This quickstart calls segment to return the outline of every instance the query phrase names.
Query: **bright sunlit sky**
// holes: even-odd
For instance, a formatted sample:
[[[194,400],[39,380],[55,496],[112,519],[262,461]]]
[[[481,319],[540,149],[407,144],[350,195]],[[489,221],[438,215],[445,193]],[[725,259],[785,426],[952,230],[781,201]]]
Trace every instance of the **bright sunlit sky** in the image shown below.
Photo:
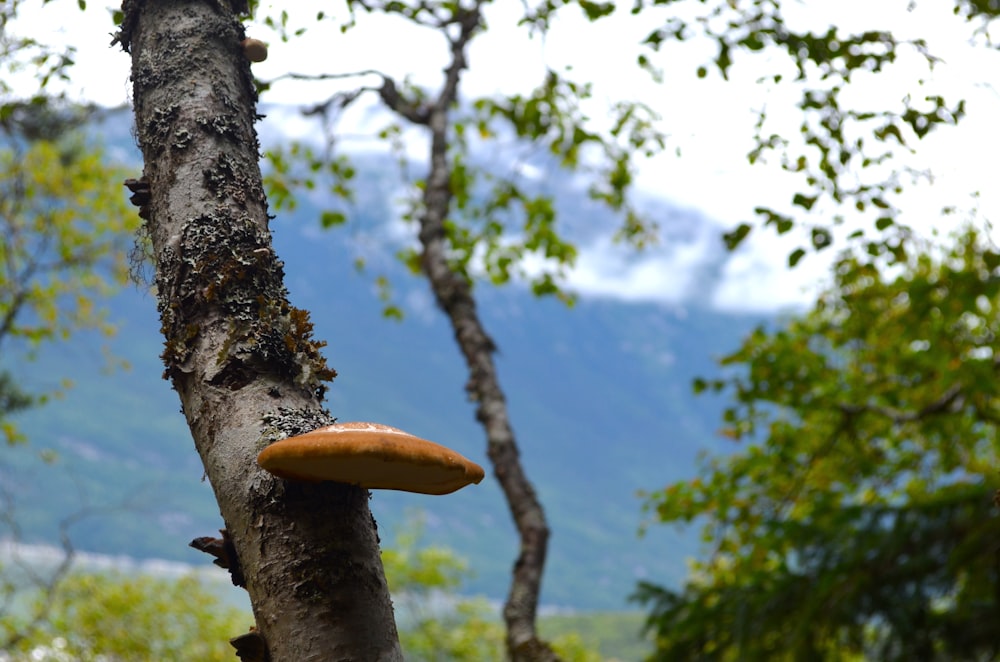
[[[662,116],[661,129],[670,136],[668,153],[640,165],[639,188],[702,215],[711,222],[640,256],[624,253],[600,237],[581,247],[580,260],[569,283],[585,295],[681,304],[707,293],[696,290],[698,268],[718,259],[721,231],[753,218],[753,207],[764,205],[786,210],[798,183],[774,164],[750,166],[745,157],[751,145],[754,110],[766,106],[773,131],[794,137],[801,118],[793,106],[801,91],[790,84],[776,88],[755,82],[783,62],[780,55],[737,58],[729,83],[713,72],[704,80],[696,79],[695,69],[716,54],[712,44],[699,39],[666,48],[653,60],[666,74],[665,84],[655,85],[635,66],[636,44],[668,14],[650,9],[638,20],[629,14],[630,0],[613,17],[591,26],[573,9],[564,12],[544,41],[515,27],[522,3],[505,0],[487,10],[488,33],[474,40],[462,89],[468,95],[531,90],[548,66],[559,69],[571,63],[575,79],[594,81],[594,99],[587,112],[596,119],[617,99],[641,99]],[[911,187],[902,200],[906,221],[927,228],[954,225],[954,217],[940,219],[941,206],[973,207],[972,193],[981,193],[976,205],[983,219],[1000,219],[1000,191],[995,184],[1000,141],[996,120],[1000,115],[1000,55],[986,47],[969,45],[970,27],[951,13],[952,3],[926,0],[908,11],[909,0],[810,0],[784,3],[788,24],[824,32],[832,22],[846,32],[887,28],[899,39],[921,37],[943,62],[930,74],[917,57],[905,53],[886,75],[856,77],[848,101],[873,108],[891,107],[911,91],[916,102],[928,94],[942,94],[950,101],[966,97],[968,116],[959,128],[935,130],[914,153],[897,162],[933,170],[934,181]],[[361,15],[357,27],[342,36],[333,22],[308,26],[318,6],[335,15],[342,3],[298,0],[275,6],[289,8],[292,29],[304,25],[312,29],[287,44],[262,25],[250,25],[248,33],[270,43],[269,60],[255,66],[256,76],[268,80],[286,72],[331,73],[371,69],[437,87],[447,54],[441,36],[394,19]],[[119,106],[129,99],[129,56],[108,46],[113,28],[105,4],[91,0],[85,13],[77,10],[75,0],[56,0],[42,7],[40,2],[26,3],[14,29],[42,40],[60,39],[77,47],[76,65],[69,91],[73,97]],[[824,279],[833,251],[807,258],[791,273],[784,265],[789,250],[804,243],[800,236],[775,239],[770,232],[758,232],[745,248],[727,259],[721,280],[709,297],[718,308],[766,311],[811,300],[806,286]],[[335,91],[378,82],[360,77],[346,82],[303,83],[281,82],[261,99],[268,103],[299,103],[326,99]],[[340,122],[344,133],[361,132],[376,125],[363,105]],[[307,124],[286,118],[280,130],[300,138]],[[929,81],[923,91],[914,84],[919,77]]]

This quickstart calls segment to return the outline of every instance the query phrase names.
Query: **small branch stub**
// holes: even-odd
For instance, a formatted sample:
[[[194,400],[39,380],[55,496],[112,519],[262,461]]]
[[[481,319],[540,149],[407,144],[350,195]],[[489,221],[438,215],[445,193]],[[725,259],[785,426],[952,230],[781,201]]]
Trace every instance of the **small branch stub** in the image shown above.
[[[230,643],[235,649],[236,656],[243,662],[270,662],[270,658],[265,641],[255,629],[253,628],[247,633],[230,639]]]
[[[389,489],[435,495],[449,494],[470,484],[479,484],[485,475],[482,467],[447,447],[416,437],[396,428],[376,423],[351,422],[336,424],[273,443],[260,453],[257,460],[259,467],[281,478],[311,482],[332,481],[357,485],[370,489]]]
[[[207,537],[200,537],[190,541],[189,546],[199,551],[207,553],[215,557],[214,564],[230,572],[232,583],[238,587],[246,588],[245,578],[237,556],[235,547],[227,529],[220,529],[221,538]]]
[[[138,215],[145,220],[149,220],[149,204],[152,198],[150,185],[147,178],[144,176],[138,179],[129,178],[124,181],[124,184],[132,194],[129,199],[133,205],[139,207]]]

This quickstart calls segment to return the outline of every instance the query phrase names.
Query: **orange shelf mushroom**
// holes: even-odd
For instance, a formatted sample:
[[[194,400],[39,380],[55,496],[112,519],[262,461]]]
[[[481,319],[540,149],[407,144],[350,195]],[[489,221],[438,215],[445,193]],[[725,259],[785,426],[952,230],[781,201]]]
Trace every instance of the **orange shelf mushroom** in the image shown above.
[[[365,422],[339,423],[272,443],[257,456],[258,466],[281,478],[311,482],[332,481],[357,485],[370,489],[389,489],[435,495],[449,494],[470,484],[479,484],[485,475],[482,467],[447,447],[422,439],[390,426]]]

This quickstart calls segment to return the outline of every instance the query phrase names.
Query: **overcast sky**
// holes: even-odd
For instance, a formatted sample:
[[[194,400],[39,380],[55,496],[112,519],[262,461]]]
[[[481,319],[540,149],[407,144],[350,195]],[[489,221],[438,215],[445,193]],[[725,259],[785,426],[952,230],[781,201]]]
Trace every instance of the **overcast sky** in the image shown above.
[[[751,145],[754,110],[766,105],[775,128],[795,136],[799,120],[793,105],[800,91],[789,85],[773,89],[755,82],[779,61],[761,57],[738,62],[728,83],[713,75],[699,81],[694,69],[715,55],[711,44],[694,40],[667,49],[653,62],[665,71],[666,83],[657,86],[635,67],[636,44],[659,22],[651,10],[638,21],[625,10],[595,26],[568,10],[544,41],[514,27],[521,3],[509,1],[487,11],[489,31],[474,42],[464,86],[466,94],[527,91],[539,81],[545,68],[571,64],[578,79],[594,81],[595,99],[588,111],[598,118],[610,102],[628,97],[644,100],[662,116],[662,128],[670,137],[670,153],[641,165],[638,186],[683,208],[697,210],[710,225],[639,256],[624,255],[601,236],[582,246],[579,265],[569,282],[586,295],[683,303],[691,298],[698,270],[718,255],[720,231],[752,218],[754,206],[786,207],[797,182],[775,166],[749,166],[745,156]],[[934,182],[913,187],[904,198],[904,212],[919,212],[923,224],[939,223],[937,210],[944,205],[970,206],[972,192],[980,191],[979,207],[986,218],[1000,218],[1000,193],[995,184],[1000,138],[995,119],[1000,116],[1000,64],[997,53],[967,44],[969,29],[949,11],[950,3],[924,0],[916,10],[908,11],[909,0],[814,0],[785,3],[788,23],[824,31],[831,21],[846,30],[889,29],[897,38],[922,37],[944,62],[930,75],[914,57],[903,57],[888,76],[857,76],[852,95],[861,105],[895,104],[908,92],[927,94],[912,86],[919,76],[929,81],[929,91],[967,97],[969,115],[961,128],[935,131],[906,164],[934,170]],[[341,3],[298,0],[293,4],[275,3],[291,12],[292,27],[311,27],[303,37],[284,44],[264,26],[249,26],[249,33],[271,43],[268,61],[254,66],[256,75],[267,80],[288,71],[315,73],[376,69],[400,78],[410,74],[416,82],[436,86],[447,54],[437,34],[409,27],[402,20],[362,16],[357,27],[342,36],[331,22],[320,26],[297,23],[315,15],[315,7],[338,8]],[[76,67],[70,91],[73,95],[113,106],[129,100],[129,57],[108,46],[112,29],[105,3],[90,1],[86,12],[78,12],[75,0],[56,0],[42,8],[37,0],[24,7],[16,28],[43,41],[53,36],[77,47]],[[806,284],[824,279],[830,255],[810,256],[792,273],[785,268],[785,255],[804,240],[799,236],[777,240],[763,232],[725,263],[722,281],[711,298],[721,308],[764,310],[810,301]],[[347,83],[280,83],[262,99],[270,103],[298,103],[325,99],[335,90],[358,86],[358,79]],[[356,117],[344,117],[344,132],[361,131],[372,123],[360,109]]]

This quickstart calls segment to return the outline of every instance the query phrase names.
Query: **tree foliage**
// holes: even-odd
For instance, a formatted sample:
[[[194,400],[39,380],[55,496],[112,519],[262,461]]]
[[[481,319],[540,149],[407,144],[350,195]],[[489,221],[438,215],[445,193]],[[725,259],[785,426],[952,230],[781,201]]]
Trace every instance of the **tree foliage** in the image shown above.
[[[101,151],[72,136],[53,141],[41,139],[18,143],[12,140],[0,146],[0,346],[20,340],[22,352],[45,342],[64,339],[77,329],[96,328],[109,335],[114,328],[105,318],[99,300],[127,279],[127,246],[136,224],[115,183],[122,173],[109,166]],[[2,388],[5,406],[0,412],[4,438],[8,443],[21,439],[14,425],[2,415],[31,403],[31,398],[8,379]]]
[[[220,591],[195,574],[176,578],[126,574],[122,572],[69,572],[50,587],[18,588],[23,581],[13,563],[0,568],[0,598],[0,606],[13,601],[12,609],[0,609],[0,662],[125,661],[165,660],[231,660],[235,657],[228,639],[247,628],[253,621],[251,613],[220,601]],[[382,550],[383,562],[401,624],[400,638],[408,661],[479,662],[504,659],[504,631],[496,610],[482,597],[473,598],[461,596],[462,583],[469,574],[468,562],[449,548],[425,543],[423,516],[417,513],[396,534],[393,547]],[[601,659],[586,647],[577,632],[562,632],[553,643],[568,661],[591,662]],[[20,572],[35,571],[24,565]]]
[[[407,659],[426,661],[445,660],[466,661],[502,659],[504,652],[503,629],[495,614],[483,600],[457,598],[456,592],[469,571],[467,562],[448,548],[423,544],[423,517],[418,517],[396,534],[394,547],[383,550],[382,557],[388,583],[394,597],[394,603],[400,624],[400,642]]]
[[[421,247],[403,247],[399,257],[415,272],[425,272],[443,310],[451,317],[460,346],[469,329],[482,327],[457,313],[475,309],[470,287],[478,276],[497,286],[518,278],[538,294],[554,294],[570,302],[573,294],[561,288],[561,278],[575,261],[576,248],[557,219],[557,204],[542,187],[519,179],[516,159],[477,162],[476,153],[512,139],[535,150],[531,165],[554,166],[588,173],[588,198],[620,213],[617,236],[640,248],[656,236],[655,219],[643,219],[631,202],[636,162],[661,152],[667,143],[654,108],[626,99],[609,107],[610,131],[595,130],[584,108],[592,99],[592,85],[576,71],[547,69],[544,79],[531,91],[469,100],[458,92],[468,44],[487,28],[484,13],[491,2],[398,2],[357,0],[348,4],[355,13],[341,29],[353,29],[362,13],[382,13],[442,33],[450,56],[440,90],[432,91],[374,70],[287,75],[281,78],[330,80],[375,75],[382,83],[339,92],[307,111],[322,119],[326,155],[299,144],[271,154],[279,175],[287,174],[290,153],[310,155],[297,180],[308,189],[317,189],[319,176],[330,177],[329,193],[349,201],[353,169],[329,155],[337,144],[336,117],[365,93],[375,94],[397,115],[379,133],[406,161],[403,136],[407,124],[427,128],[431,144],[427,177],[416,179],[404,202],[403,219],[416,222]],[[897,158],[939,126],[958,124],[965,114],[965,101],[949,99],[920,77],[914,83],[914,92],[900,99],[858,100],[847,91],[856,80],[898,74],[897,60],[916,57],[928,73],[939,62],[922,39],[898,40],[890,28],[850,32],[834,26],[819,32],[788,17],[788,4],[777,0],[722,1],[635,0],[630,12],[653,27],[638,48],[636,63],[659,81],[665,45],[697,38],[717,45],[712,60],[694,65],[703,79],[713,70],[725,80],[743,61],[757,56],[777,61],[759,81],[764,86],[792,85],[801,93],[796,108],[801,119],[797,127],[775,125],[766,109],[758,109],[749,162],[775,161],[801,184],[785,208],[756,206],[757,221],[741,223],[722,239],[735,250],[756,225],[772,226],[780,235],[805,225],[808,244],[793,249],[786,260],[793,267],[810,251],[832,246],[838,227],[870,216],[875,233],[863,227],[851,233],[870,253],[904,261],[908,230],[899,217],[898,197],[906,185],[926,175]],[[546,0],[525,5],[521,25],[544,35],[567,7],[577,7],[589,21],[599,22],[624,8],[614,3]],[[470,394],[482,403],[476,371],[489,361],[475,359],[475,347],[462,346],[471,366]],[[959,3],[956,10],[971,19],[991,19],[990,7]],[[282,9],[280,20],[264,19],[283,39],[306,28],[290,32],[289,13]],[[323,226],[340,225],[348,214],[340,207],[322,211]],[[278,179],[274,187],[289,199],[290,181]],[[434,263],[437,254],[445,255],[445,270]],[[521,509],[504,487],[514,513]],[[386,314],[398,317],[400,309],[389,305]],[[280,79],[263,84],[265,90],[279,83]]]
[[[567,11],[578,10],[593,24],[626,12],[650,28],[636,48],[636,66],[663,83],[665,67],[684,68],[671,59],[687,44],[713,44],[714,55],[705,60],[688,59],[699,77],[723,79],[758,71],[757,85],[773,92],[791,90],[793,101],[779,94],[751,112],[757,117],[747,158],[751,164],[776,163],[798,186],[784,206],[756,205],[754,218],[739,223],[723,236],[727,246],[734,250],[760,225],[782,236],[798,228],[805,242],[787,256],[793,267],[810,251],[825,249],[847,234],[873,252],[892,252],[904,239],[912,219],[904,218],[899,199],[907,187],[932,178],[934,173],[907,160],[922,140],[943,127],[958,125],[966,116],[966,102],[933,75],[942,62],[924,37],[896,38],[891,25],[875,20],[863,28],[817,27],[807,4],[770,0],[635,0],[631,3],[543,0],[525,4],[520,24],[533,34],[546,34]],[[455,204],[450,217],[448,240],[455,248],[453,268],[469,276],[469,260],[476,256],[475,272],[496,285],[515,279],[529,282],[536,294],[555,294],[570,302],[574,294],[561,286],[562,278],[574,264],[576,248],[556,214],[557,202],[519,175],[521,165],[557,166],[586,174],[588,197],[620,213],[617,236],[640,248],[658,239],[656,219],[641,214],[632,197],[636,168],[668,147],[668,135],[655,106],[632,99],[621,99],[595,113],[594,88],[587,71],[546,69],[544,78],[529,92],[460,99],[449,128]],[[493,2],[357,2],[340,30],[354,29],[363,13],[401,16],[418,26],[440,31],[459,15],[487,11]],[[374,86],[339,92],[306,112],[323,120],[316,134],[325,137],[327,151],[342,144],[335,119],[367,92],[387,92]],[[953,14],[966,24],[970,41],[989,47],[991,28],[1000,11],[994,3],[952,0]],[[286,163],[289,153],[312,153],[311,170],[293,181],[277,178],[271,183],[288,198],[293,182],[314,190],[321,185],[327,159],[303,142],[268,154],[278,164]],[[321,12],[316,23],[290,30],[293,19],[283,9],[280,17],[266,16],[261,21],[286,39],[339,22],[333,12]],[[411,119],[420,118],[431,93],[407,81],[392,81],[391,96],[404,100]],[[331,166],[330,194],[349,201],[352,172],[341,149]],[[261,84],[266,91],[287,78],[329,80],[383,74],[366,69],[312,74],[290,73]],[[473,155],[513,144],[530,147],[527,158],[515,156],[480,164]],[[378,132],[405,160],[404,124],[392,121]],[[404,217],[413,219],[419,211],[419,196],[414,196]],[[345,208],[336,206],[325,218],[347,220]],[[405,248],[400,258],[415,267],[415,253]],[[785,103],[793,104],[798,121],[790,124]],[[606,130],[593,120],[596,114],[608,118]],[[878,83],[892,78],[893,87]]]
[[[234,652],[227,640],[253,623],[250,615],[243,610],[226,605],[195,576],[185,576],[177,579],[82,572],[70,574],[61,581],[48,608],[48,616],[43,626],[34,630],[31,636],[21,640],[16,650],[6,651],[9,656],[0,658],[17,662],[22,660],[98,662],[102,660],[132,661],[161,660],[196,660],[208,662],[228,662],[234,659]],[[9,628],[19,628],[17,621],[4,624]]]
[[[1000,385],[996,344],[1000,326],[1000,252],[971,228],[946,247],[909,251],[903,269],[881,269],[866,255],[846,254],[836,265],[836,282],[808,314],[770,332],[761,327],[721,363],[725,376],[695,381],[695,389],[730,392],[734,403],[724,411],[723,436],[750,444],[731,454],[706,458],[697,478],[673,484],[649,496],[648,506],[660,521],[701,525],[709,557],[694,564],[691,577],[680,592],[643,584],[637,597],[651,607],[650,626],[658,633],[658,659],[963,659],[993,659],[1000,651],[993,626],[1000,617],[1000,573],[995,556],[1000,527],[992,505],[1000,446]]]
[[[483,597],[465,597],[461,595],[462,583],[470,574],[467,560],[448,548],[424,543],[423,516],[415,516],[396,534],[393,547],[382,550],[382,556],[386,574],[400,623],[400,642],[408,660],[424,662],[475,662],[505,659],[504,629],[496,611]],[[552,639],[552,645],[562,659],[572,662],[597,662],[601,657],[588,647],[579,633],[571,630],[562,632]]]
[[[67,337],[74,328],[97,326],[108,333],[112,329],[102,318],[92,297],[107,293],[111,285],[126,280],[125,239],[136,225],[114,178],[123,171],[107,167],[103,153],[71,139],[57,142],[33,141],[23,148],[13,147],[0,151],[0,219],[3,242],[0,257],[0,341],[19,337],[33,344]]]
[[[43,42],[29,35],[19,34],[16,25],[19,11],[25,0],[9,0],[0,7],[0,125],[7,134],[22,133],[29,139],[44,136],[46,132],[37,133],[23,128],[43,129],[49,125],[45,122],[39,122],[39,118],[54,119],[53,115],[47,112],[50,95],[46,94],[51,82],[68,80],[70,69],[74,63],[74,47],[68,46],[58,47],[50,43]],[[26,71],[31,73],[35,80],[37,92],[26,97],[16,92],[11,81]],[[58,128],[62,123],[57,122],[54,126]]]
[[[481,0],[470,2],[375,2],[349,1],[350,19],[341,29],[354,29],[369,13],[405,18],[416,28],[439,32],[455,58],[456,74],[437,91],[369,69],[308,74],[291,72],[260,84],[263,90],[279,89],[283,80],[332,80],[379,76],[383,84],[342,91],[304,110],[306,115],[317,119],[317,131],[309,141],[296,141],[268,150],[266,157],[274,167],[268,179],[271,198],[294,206],[294,190],[326,191],[330,207],[320,213],[325,228],[345,222],[350,204],[354,171],[336,120],[366,93],[375,94],[397,114],[372,134],[401,159],[403,181],[411,190],[402,197],[401,219],[415,224],[426,206],[422,193],[429,177],[408,175],[414,160],[406,152],[407,126],[425,124],[433,103],[443,93],[452,99],[444,134],[451,200],[444,226],[449,252],[449,267],[471,284],[480,279],[497,286],[514,281],[527,283],[536,295],[554,295],[569,303],[574,297],[561,283],[574,263],[577,252],[556,212],[558,203],[544,185],[523,174],[527,168],[560,168],[582,174],[581,195],[612,210],[619,224],[611,229],[619,240],[641,247],[656,239],[657,223],[642,212],[632,197],[638,161],[662,152],[668,142],[655,109],[638,100],[622,99],[606,104],[595,121],[593,85],[571,68],[546,68],[541,79],[526,83],[534,88],[521,92],[474,97],[461,92],[458,74],[464,67],[467,47],[488,30],[484,13],[493,2]],[[283,10],[280,17],[257,17],[287,39],[290,16]],[[405,247],[398,256],[415,274],[420,272],[419,250]],[[459,45],[453,35],[458,25],[472,19],[476,23]],[[294,30],[297,36],[307,29],[334,29],[334,17],[325,13],[319,26]],[[322,148],[315,146],[316,136],[322,136]]]
[[[783,234],[804,226],[810,244],[794,249],[787,260],[792,267],[810,250],[823,250],[833,243],[836,229],[848,222],[852,238],[863,238],[868,251],[892,251],[909,220],[900,218],[899,196],[907,186],[931,176],[931,172],[909,166],[905,158],[921,140],[940,127],[959,124],[967,112],[965,99],[949,99],[931,74],[941,61],[923,38],[899,39],[888,24],[852,32],[835,25],[818,30],[808,24],[808,4],[768,0],[715,0],[697,3],[680,0],[635,0],[632,13],[660,17],[673,10],[643,41],[646,51],[637,56],[638,65],[658,76],[656,55],[671,44],[697,39],[715,43],[715,57],[696,65],[698,77],[707,78],[714,72],[727,81],[733,71],[767,61],[766,71],[756,82],[771,89],[794,89],[799,95],[795,107],[801,120],[794,129],[783,122],[786,115],[766,106],[754,110],[757,118],[747,158],[751,164],[772,160],[799,182],[788,204],[780,209],[762,205],[755,207],[756,221],[744,221],[724,236],[730,250],[744,241],[756,224]],[[970,39],[988,37],[990,24],[1000,13],[1000,8],[994,4],[954,0],[954,13],[967,21]],[[891,78],[906,80],[909,89],[900,96],[880,94],[877,81]],[[854,93],[858,83],[870,92],[865,94]]]
[[[94,109],[71,103],[49,89],[52,82],[68,79],[74,61],[72,47],[58,48],[15,32],[20,0],[0,6],[0,348],[19,341],[18,351],[32,350],[45,341],[64,339],[76,329],[95,328],[110,334],[114,328],[105,320],[99,300],[127,278],[125,254],[130,236],[137,225],[117,186],[123,172],[111,164],[96,142],[82,137],[78,130],[85,121],[98,119]],[[12,375],[1,373],[0,382],[0,434],[9,443],[23,439],[7,416],[36,402],[36,398],[23,390]],[[16,91],[9,81],[28,72],[34,76],[34,92],[26,95],[24,83]]]
[[[549,68],[531,92],[466,99],[461,86],[471,44],[486,31],[486,0],[463,2],[409,2],[352,0],[350,21],[340,28],[348,31],[367,13],[405,19],[414,27],[434,31],[446,46],[448,55],[439,87],[432,90],[369,68],[358,72],[290,73],[281,78],[325,80],[375,75],[381,84],[339,92],[306,112],[320,118],[326,140],[324,151],[296,144],[268,154],[276,169],[271,188],[280,200],[291,200],[293,183],[313,191],[322,178],[330,195],[350,200],[353,170],[346,155],[337,151],[336,115],[367,92],[392,113],[377,136],[389,143],[405,167],[407,160],[403,138],[406,128],[415,127],[430,143],[423,175],[407,179],[401,218],[411,225],[419,245],[402,247],[398,256],[412,272],[426,275],[439,307],[448,317],[469,370],[467,390],[486,433],[488,453],[521,539],[505,610],[509,655],[516,660],[558,660],[549,646],[538,638],[535,620],[549,533],[543,508],[523,468],[492,357],[495,346],[478,316],[473,288],[478,276],[497,286],[517,279],[528,284],[535,295],[555,295],[570,303],[573,297],[560,286],[561,278],[576,259],[576,249],[557,226],[556,205],[545,185],[525,180],[520,171],[524,166],[559,167],[590,176],[582,193],[620,215],[619,238],[640,246],[652,237],[652,225],[637,212],[630,195],[637,153],[650,155],[664,148],[665,138],[655,125],[656,115],[646,104],[621,99],[608,108],[612,129],[600,133],[581,106],[591,97],[591,85],[573,79],[570,68],[560,72]],[[531,145],[531,157],[482,159],[483,150],[502,150],[513,145]],[[338,225],[347,215],[337,207],[320,212],[323,226]],[[263,20],[286,39],[289,15],[282,9],[280,20]],[[399,317],[399,308],[389,304],[385,314]],[[297,169],[290,165],[294,155],[302,155]],[[277,79],[261,85],[268,90]]]

